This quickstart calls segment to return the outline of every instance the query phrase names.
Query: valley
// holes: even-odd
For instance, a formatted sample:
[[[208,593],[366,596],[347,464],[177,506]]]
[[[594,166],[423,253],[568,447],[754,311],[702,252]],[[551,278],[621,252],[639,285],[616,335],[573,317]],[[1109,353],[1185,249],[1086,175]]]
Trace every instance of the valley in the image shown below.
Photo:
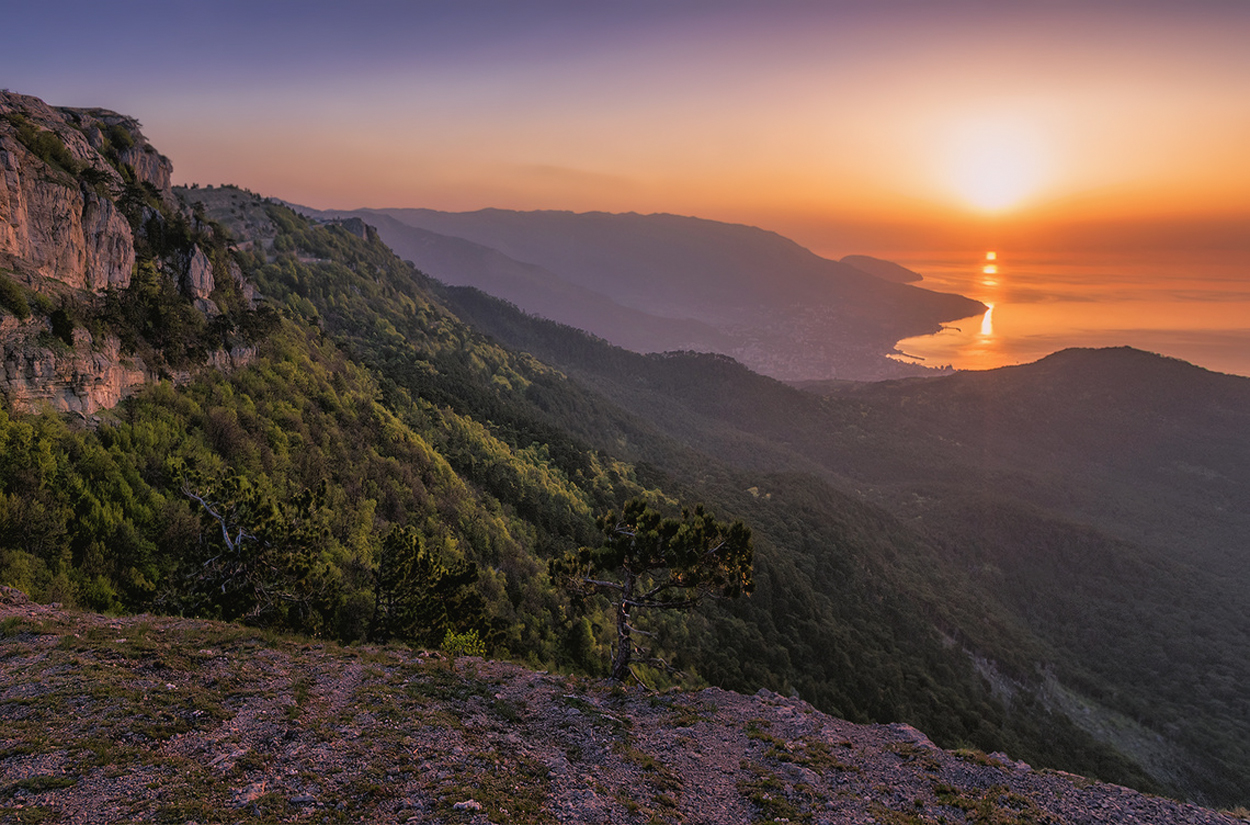
[[[907,723],[943,747],[1006,753],[1012,759],[1217,806],[1245,805],[1250,761],[1244,552],[1249,381],[1130,349],[1069,351],[1013,369],[861,383],[779,366],[798,386],[759,373],[724,353],[638,353],[406,264],[360,216],[314,221],[271,199],[235,187],[172,187],[134,121],[106,111],[57,108],[6,91],[0,111],[5,217],[0,324],[7,376],[0,418],[0,582],[40,602],[99,612],[209,619],[326,644],[438,649],[450,635],[475,633],[493,659],[592,680],[603,676],[615,634],[606,601],[574,599],[548,576],[549,560],[604,540],[595,520],[637,497],[674,512],[701,501],[721,518],[746,520],[755,535],[755,593],[693,612],[642,617],[656,662],[637,667],[637,680],[658,691],[677,686],[793,696],[849,723]],[[590,309],[672,331],[690,318],[698,335],[762,336],[771,352],[850,318],[865,350],[845,357],[868,369],[904,328],[932,324],[969,302],[851,271],[759,230],[664,216],[632,216],[627,238],[591,216],[623,266],[641,248],[659,259],[653,279],[616,290],[570,289],[561,262],[593,252],[552,245],[526,221],[576,222],[571,213],[500,213],[493,238],[431,240],[494,269]],[[748,240],[789,255],[786,298],[760,282],[745,310],[732,282],[712,293],[708,281]],[[674,277],[688,231],[723,233],[725,246],[690,282]],[[48,229],[64,211],[116,215],[92,243]],[[99,248],[132,254],[130,278],[87,276]],[[136,375],[112,397],[89,392],[117,368]],[[23,697],[6,693],[0,714],[25,719]],[[17,764],[29,742],[5,740],[5,764]],[[25,645],[46,632],[14,623]]]

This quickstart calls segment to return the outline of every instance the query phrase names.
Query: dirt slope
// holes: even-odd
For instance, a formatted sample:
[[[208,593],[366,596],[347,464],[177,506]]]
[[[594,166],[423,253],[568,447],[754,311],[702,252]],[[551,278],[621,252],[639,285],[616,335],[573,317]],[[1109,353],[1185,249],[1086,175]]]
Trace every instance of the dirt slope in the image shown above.
[[[526,670],[517,665],[466,658],[451,663],[400,647],[339,648],[218,623],[149,616],[114,618],[31,604],[16,591],[0,587],[0,823],[226,822],[603,823],[659,822],[962,823],[1237,823],[1235,817],[1064,774],[1037,771],[1002,756],[940,750],[913,727],[856,725],[818,713],[803,701],[764,692],[751,697],[719,690],[656,693]]]

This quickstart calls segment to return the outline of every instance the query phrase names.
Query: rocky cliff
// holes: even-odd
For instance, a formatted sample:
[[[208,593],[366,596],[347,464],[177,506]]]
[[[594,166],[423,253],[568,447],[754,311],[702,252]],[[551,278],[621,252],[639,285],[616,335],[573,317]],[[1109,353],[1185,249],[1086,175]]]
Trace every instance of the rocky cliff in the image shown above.
[[[53,107],[36,98],[0,91],[0,345],[3,349],[0,389],[14,408],[33,409],[48,405],[57,410],[87,414],[113,406],[135,387],[170,372],[123,343],[123,334],[100,319],[119,306],[141,265],[152,275],[169,281],[205,317],[222,312],[213,297],[219,281],[238,282],[237,267],[224,279],[215,277],[215,270],[231,269],[224,253],[214,262],[203,238],[212,236],[211,227],[197,226],[193,213],[180,205],[171,188],[172,163],[149,144],[136,120],[107,110]],[[222,363],[222,355],[209,352],[202,361]]]

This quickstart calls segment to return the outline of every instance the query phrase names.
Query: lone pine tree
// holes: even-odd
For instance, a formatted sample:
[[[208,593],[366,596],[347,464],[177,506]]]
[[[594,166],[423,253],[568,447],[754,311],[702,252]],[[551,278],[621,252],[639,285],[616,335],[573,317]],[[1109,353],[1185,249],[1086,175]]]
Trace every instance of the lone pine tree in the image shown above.
[[[753,552],[750,529],[742,522],[719,523],[700,506],[682,511],[681,519],[668,517],[639,500],[627,502],[619,516],[612,512],[598,520],[606,541],[597,548],[583,547],[549,563],[552,578],[582,596],[604,594],[614,603],[617,629],[617,644],[611,667],[611,678],[622,681],[629,673],[634,650],[631,619],[633,608],[691,609],[708,596],[733,598],[753,590],[752,572]]]

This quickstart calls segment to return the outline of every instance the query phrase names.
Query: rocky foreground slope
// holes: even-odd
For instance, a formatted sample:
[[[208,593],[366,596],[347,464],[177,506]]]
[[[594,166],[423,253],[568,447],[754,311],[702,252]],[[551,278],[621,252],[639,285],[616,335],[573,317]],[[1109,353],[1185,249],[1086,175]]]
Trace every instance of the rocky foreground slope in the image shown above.
[[[0,823],[209,822],[543,822],[1075,823],[1237,823],[1239,818],[1067,774],[1039,771],[1000,755],[937,749],[922,733],[906,725],[858,725],[831,718],[802,701],[769,693],[747,696],[716,689],[662,693],[530,671],[517,665],[462,658],[453,663],[399,647],[345,648],[264,634],[241,626],[154,616],[115,618],[32,604],[16,591],[0,588]]]

